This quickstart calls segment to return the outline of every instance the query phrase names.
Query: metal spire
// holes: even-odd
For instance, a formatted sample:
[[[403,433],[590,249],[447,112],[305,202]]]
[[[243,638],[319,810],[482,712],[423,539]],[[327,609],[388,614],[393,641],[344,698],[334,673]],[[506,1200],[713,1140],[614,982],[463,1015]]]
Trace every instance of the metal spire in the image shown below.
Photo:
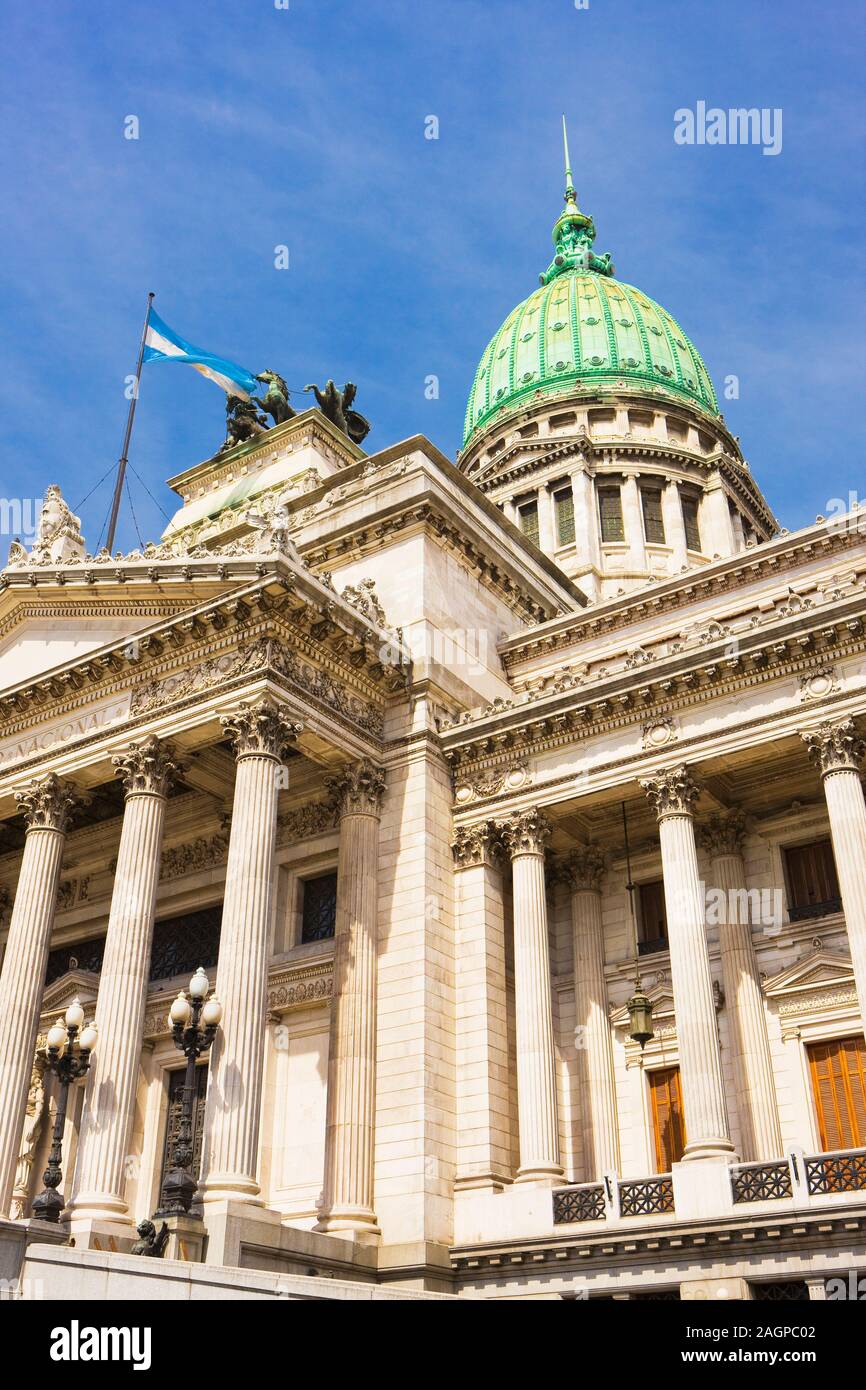
[[[576,193],[573,182],[573,177],[570,162],[567,133],[566,120],[564,113],[562,119],[562,126],[566,182],[565,199],[567,210],[571,210],[570,204],[574,204],[574,209],[577,210]]]

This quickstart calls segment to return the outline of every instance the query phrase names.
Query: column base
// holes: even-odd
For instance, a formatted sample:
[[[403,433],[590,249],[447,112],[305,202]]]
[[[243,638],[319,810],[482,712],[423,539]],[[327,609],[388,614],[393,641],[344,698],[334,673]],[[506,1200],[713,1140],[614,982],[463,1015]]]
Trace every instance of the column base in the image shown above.
[[[734,1163],[739,1162],[739,1158],[730,1139],[726,1137],[712,1137],[697,1141],[693,1144],[687,1143],[683,1153],[682,1162],[692,1162],[706,1160],[721,1161],[727,1163]]]
[[[264,1206],[260,1187],[256,1179],[216,1174],[209,1177],[200,1188],[200,1199],[205,1207],[214,1203],[243,1203],[258,1207]]]
[[[466,1173],[456,1176],[454,1182],[454,1192],[477,1190],[493,1192],[500,1192],[511,1185],[513,1180],[510,1174],[499,1173],[494,1171],[487,1171],[477,1174]]]
[[[536,1187],[553,1187],[561,1185],[564,1181],[564,1170],[560,1164],[547,1164],[519,1167],[514,1183],[529,1185]]]
[[[367,1209],[357,1208],[343,1208],[332,1210],[320,1219],[312,1229],[317,1233],[333,1236],[352,1241],[360,1245],[369,1245],[378,1244],[381,1239],[381,1231],[377,1223],[375,1213]]]
[[[135,1223],[126,1201],[120,1195],[84,1192],[76,1195],[66,1206],[59,1219],[70,1228],[80,1223],[108,1223],[135,1230]]]

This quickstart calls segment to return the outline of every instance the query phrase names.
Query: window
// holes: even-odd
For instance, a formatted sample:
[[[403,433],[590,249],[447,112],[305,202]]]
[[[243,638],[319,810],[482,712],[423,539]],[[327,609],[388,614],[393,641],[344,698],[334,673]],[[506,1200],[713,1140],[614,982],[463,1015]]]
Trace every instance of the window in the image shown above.
[[[522,532],[534,545],[539,546],[539,529],[538,506],[537,501],[530,501],[518,507],[519,526]]]
[[[336,871],[307,880],[302,883],[302,928],[301,939],[302,943],[332,938],[335,933],[337,877]]]
[[[661,491],[657,488],[646,487],[641,489],[641,499],[644,524],[645,540],[651,544],[665,544],[665,534],[662,510]]]
[[[637,889],[638,925],[638,950],[641,955],[652,953],[666,948],[667,940],[666,909],[663,883],[662,879],[640,884]]]
[[[620,486],[598,488],[598,500],[602,543],[623,542],[625,539]]]
[[[701,541],[699,523],[699,502],[697,497],[682,494],[681,502],[686,541],[688,550],[701,551]]]
[[[562,546],[573,544],[575,540],[575,519],[573,494],[571,488],[567,487],[554,492],[554,503],[556,523],[557,545]]]
[[[169,1072],[168,1110],[159,1187],[160,1195],[165,1175],[171,1161],[173,1146],[178,1134],[181,1118],[186,1067]],[[195,1090],[193,1099],[192,1124],[193,1156],[191,1170],[194,1177],[198,1178],[200,1169],[208,1067],[206,1063],[197,1065],[195,1071]]]
[[[191,976],[198,966],[208,968],[217,964],[222,916],[222,904],[196,912],[159,921],[154,925],[149,976],[151,981],[171,978],[182,975]]]
[[[813,843],[784,848],[784,856],[788,890],[789,915],[792,921],[806,920],[841,910],[841,901],[831,843],[828,838]]]
[[[866,1044],[860,1035],[811,1045],[807,1049],[822,1152],[863,1147],[866,1143]]]
[[[686,1141],[679,1067],[648,1071],[655,1145],[656,1173],[669,1173],[672,1165],[682,1159]]]

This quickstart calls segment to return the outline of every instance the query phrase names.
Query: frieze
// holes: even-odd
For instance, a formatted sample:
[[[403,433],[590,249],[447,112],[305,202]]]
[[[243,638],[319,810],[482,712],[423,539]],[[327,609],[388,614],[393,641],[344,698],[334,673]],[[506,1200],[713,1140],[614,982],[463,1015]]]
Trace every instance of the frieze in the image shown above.
[[[778,1016],[788,1016],[804,1014],[829,1009],[839,1009],[857,1006],[857,996],[855,987],[848,987],[829,991],[801,995],[780,1000],[777,1006]]]
[[[261,637],[248,646],[204,661],[192,667],[183,669],[134,689],[132,694],[131,709],[132,715],[148,713],[185,698],[205,692],[234,678],[262,670],[269,664],[270,643],[266,637]]]

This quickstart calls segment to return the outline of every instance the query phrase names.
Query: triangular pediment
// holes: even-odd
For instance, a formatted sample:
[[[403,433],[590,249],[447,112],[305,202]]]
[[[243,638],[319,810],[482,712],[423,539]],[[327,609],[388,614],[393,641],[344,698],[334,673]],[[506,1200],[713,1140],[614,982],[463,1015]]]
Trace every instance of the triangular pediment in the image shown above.
[[[830,951],[821,946],[764,983],[764,993],[767,998],[776,1000],[831,989],[854,986],[854,976],[850,957],[847,953]]]
[[[666,981],[658,984],[645,992],[652,1005],[654,1021],[665,1019],[671,1021],[675,1020],[675,1009],[673,991],[670,982]],[[614,1028],[620,1028],[627,1027],[630,1021],[627,1007],[623,1005],[611,1013],[611,1023]]]
[[[72,969],[46,987],[43,996],[41,1010],[43,1017],[50,1015],[52,1023],[54,1014],[61,1014],[77,996],[89,1014],[88,1005],[95,1004],[98,991],[99,977],[96,973],[77,969]]]

